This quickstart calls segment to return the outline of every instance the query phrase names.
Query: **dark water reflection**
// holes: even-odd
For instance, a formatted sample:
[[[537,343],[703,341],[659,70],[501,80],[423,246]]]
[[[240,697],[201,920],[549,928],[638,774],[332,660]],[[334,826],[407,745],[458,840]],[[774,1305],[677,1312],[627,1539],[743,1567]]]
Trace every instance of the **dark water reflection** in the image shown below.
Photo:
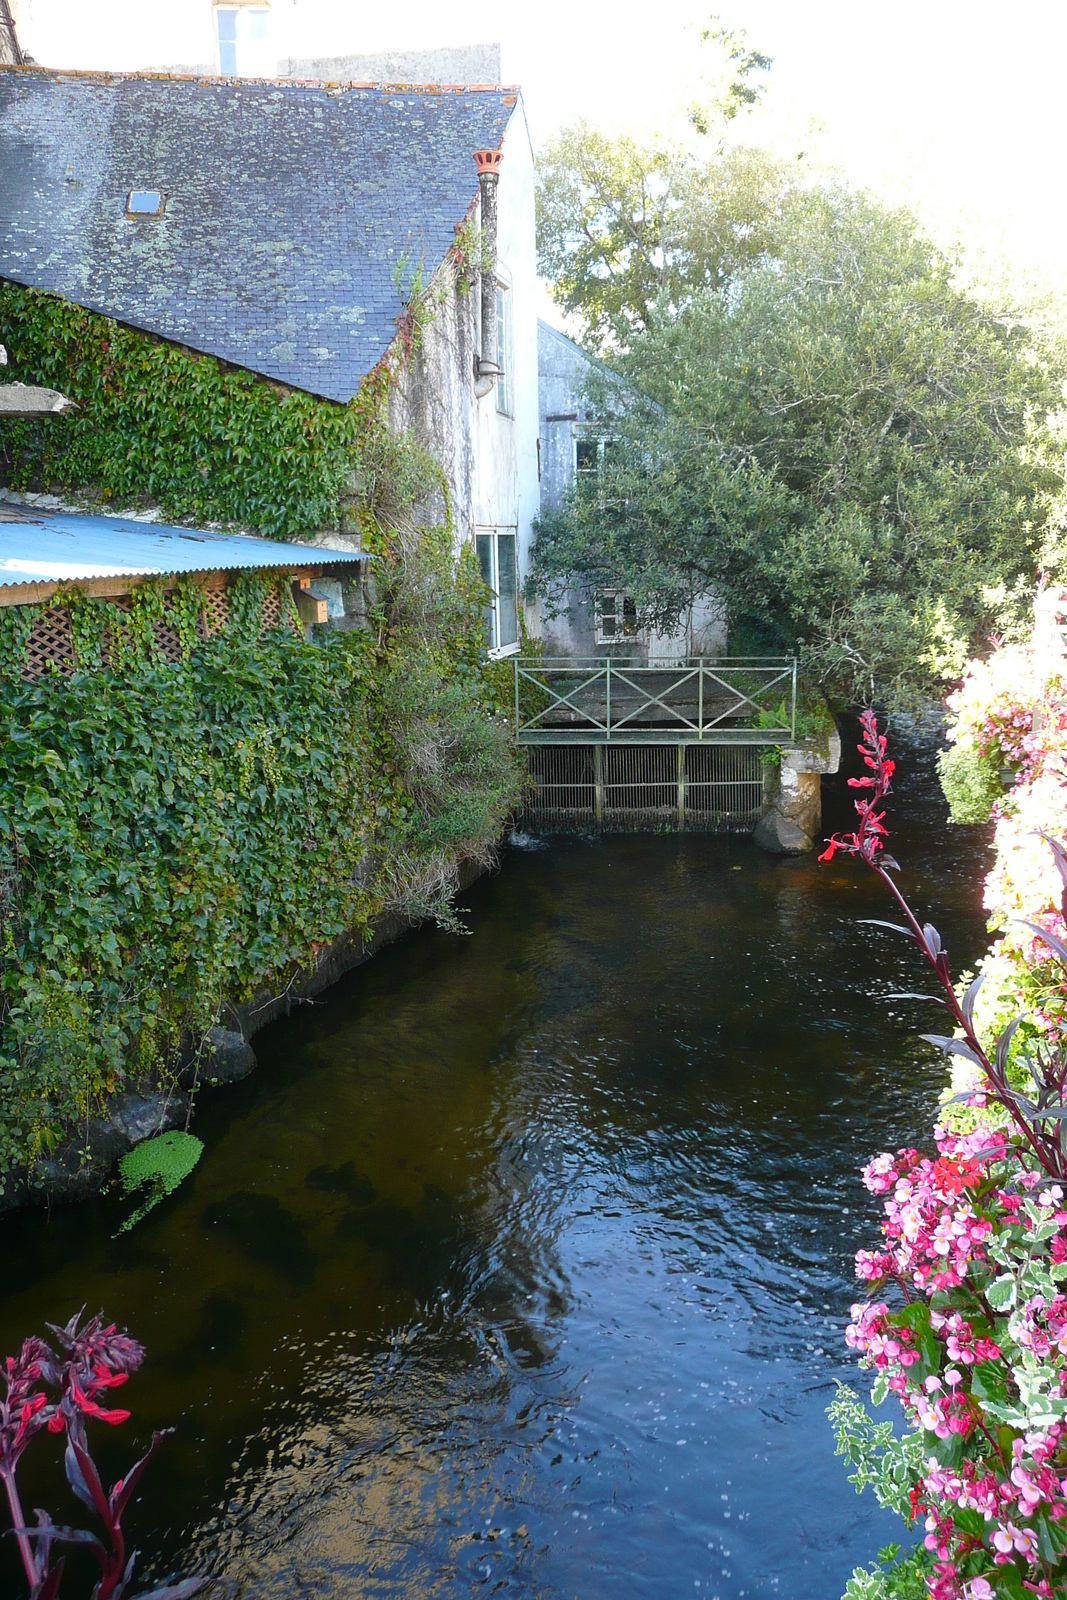
[[[255,1042],[262,1068],[248,1083],[206,1098],[196,1127],[208,1146],[194,1177],[129,1236],[110,1238],[123,1213],[115,1196],[67,1212],[4,1221],[3,1347],[84,1302],[103,1305],[149,1345],[150,1361],[129,1392],[136,1419],[100,1444],[116,1473],[153,1424],[179,1423],[134,1515],[134,1536],[163,1572],[202,1563],[237,1578],[246,1597],[450,1597],[498,1589],[552,1600],[700,1596],[834,1600],[850,1571],[898,1529],[849,1487],[823,1415],[836,1378],[851,1371],[841,1343],[853,1250],[870,1235],[875,1210],[856,1173],[871,1150],[925,1136],[941,1072],[911,1036],[919,1008],[890,1002],[897,1020],[884,1022],[869,996],[916,985],[905,946],[856,929],[855,917],[886,913],[871,883],[849,864],[772,861],[743,839],[650,837],[555,842],[544,852],[509,852],[502,871],[470,892],[470,938],[419,932]],[[895,842],[918,905],[934,911],[958,966],[984,943],[978,892],[984,841],[946,828],[925,756],[902,762]],[[826,822],[846,820],[838,790]],[[56,1498],[44,1477],[27,1496]]]

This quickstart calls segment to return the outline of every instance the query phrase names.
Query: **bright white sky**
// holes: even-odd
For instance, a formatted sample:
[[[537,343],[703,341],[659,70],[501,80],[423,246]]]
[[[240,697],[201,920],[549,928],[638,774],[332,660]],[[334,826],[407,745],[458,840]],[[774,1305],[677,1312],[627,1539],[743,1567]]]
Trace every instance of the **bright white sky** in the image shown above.
[[[894,200],[907,200],[943,241],[958,233],[1067,289],[1067,8],[1063,0],[794,0],[656,0],[653,5],[626,0],[617,10],[579,0],[543,0],[536,6],[497,10],[504,47],[504,75],[522,80],[535,140],[580,111],[590,120],[618,126],[665,119],[691,79],[696,34],[713,6],[727,26],[745,29],[749,44],[774,58],[763,107],[747,123],[754,140],[775,144],[792,153],[802,148]]]
[[[793,153],[802,148],[894,200],[907,200],[945,244],[957,235],[1067,290],[1067,0],[777,0],[561,0],[499,4],[489,13],[452,0],[406,0],[401,21],[358,22],[349,0],[297,0],[297,9],[329,48],[398,46],[461,43],[477,36],[471,23],[488,16],[503,48],[503,77],[522,86],[535,143],[574,117],[636,131],[668,121],[693,84],[699,30],[713,9],[728,27],[745,29],[749,44],[774,58],[763,108],[748,121],[751,136]]]
[[[574,117],[639,132],[664,123],[690,96],[697,57],[697,32],[713,7],[730,27],[746,29],[750,45],[774,57],[765,104],[747,123],[750,136],[793,153],[802,148],[892,199],[907,199],[942,241],[957,231],[1067,290],[1067,221],[1064,110],[1067,87],[1067,0],[704,0],[536,0],[506,0],[487,10],[453,0],[406,0],[402,7],[371,7],[348,0],[274,0],[280,28],[287,13],[297,56],[466,43],[481,36],[501,40],[504,79],[522,84],[535,143]],[[168,59],[155,44],[143,63],[148,31],[174,33],[193,20],[210,35],[209,0],[92,0],[18,0],[28,44],[44,64],[130,66]],[[56,52],[83,57],[60,62]]]

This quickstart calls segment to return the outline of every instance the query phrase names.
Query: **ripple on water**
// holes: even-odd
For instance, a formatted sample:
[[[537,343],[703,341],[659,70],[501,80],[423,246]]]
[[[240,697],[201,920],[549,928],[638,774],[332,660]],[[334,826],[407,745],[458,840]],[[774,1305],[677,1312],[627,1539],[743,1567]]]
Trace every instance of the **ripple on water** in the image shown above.
[[[849,1487],[823,1415],[835,1380],[850,1375],[840,1335],[852,1294],[851,1252],[870,1236],[876,1209],[856,1178],[870,1149],[923,1138],[936,1097],[939,1070],[911,1039],[918,1008],[896,1003],[896,1020],[876,1023],[870,993],[915,987],[907,950],[854,925],[881,910],[874,886],[847,867],[764,859],[747,841],[698,837],[567,840],[509,852],[502,871],[470,891],[470,939],[418,933],[258,1040],[259,1073],[205,1102],[196,1126],[208,1149],[194,1177],[121,1242],[113,1241],[117,1200],[6,1222],[8,1295],[0,1309],[6,1344],[83,1303],[102,1304],[146,1341],[152,1356],[131,1393],[139,1438],[163,1422],[179,1422],[135,1512],[133,1533],[159,1574],[199,1561],[236,1579],[247,1597],[458,1597],[483,1587],[551,1600],[693,1595],[833,1600],[851,1570],[899,1528]],[[934,905],[959,967],[982,948],[981,839],[946,828],[925,756],[904,754],[897,847],[922,910]],[[135,1444],[128,1427],[100,1442],[106,1465],[117,1474]],[[48,1476],[27,1481],[29,1503],[55,1502]]]

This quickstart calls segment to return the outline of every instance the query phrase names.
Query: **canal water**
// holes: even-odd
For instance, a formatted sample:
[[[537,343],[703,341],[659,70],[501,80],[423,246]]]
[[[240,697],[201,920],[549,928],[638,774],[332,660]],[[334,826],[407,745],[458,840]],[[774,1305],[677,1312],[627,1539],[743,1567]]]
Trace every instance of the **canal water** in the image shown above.
[[[854,1289],[851,1254],[871,1239],[877,1210],[857,1176],[872,1151],[926,1138],[943,1069],[913,1032],[929,1020],[917,1004],[878,998],[923,983],[907,945],[856,920],[890,913],[872,880],[850,861],[773,860],[742,837],[563,838],[507,851],[500,870],[466,894],[468,937],[420,930],[255,1040],[261,1068],[245,1084],[203,1096],[196,1127],[207,1148],[194,1176],[129,1234],[113,1237],[128,1208],[115,1193],[76,1208],[4,1219],[0,1349],[85,1305],[104,1309],[146,1344],[150,1358],[122,1396],[135,1414],[120,1430],[99,1429],[100,1459],[117,1476],[154,1426],[176,1425],[127,1521],[152,1576],[205,1569],[231,1577],[246,1600],[424,1600],[501,1592],[548,1600],[836,1599],[853,1567],[899,1533],[900,1524],[850,1487],[823,1413],[838,1380],[855,1377],[841,1334]],[[906,888],[940,926],[958,970],[984,947],[980,894],[986,834],[947,826],[927,753],[903,751],[891,821]],[[77,1520],[78,1510],[27,1456],[27,1500]],[[839,779],[828,794],[827,825],[848,823],[850,796]],[[0,1593],[20,1592],[6,1539]]]

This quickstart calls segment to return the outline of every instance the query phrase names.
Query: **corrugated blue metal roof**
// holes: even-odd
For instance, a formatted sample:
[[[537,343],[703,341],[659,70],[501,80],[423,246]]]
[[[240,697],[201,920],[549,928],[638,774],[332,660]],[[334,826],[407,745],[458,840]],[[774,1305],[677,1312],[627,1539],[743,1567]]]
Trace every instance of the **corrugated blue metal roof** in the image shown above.
[[[355,563],[367,558],[352,550],[330,549],[106,516],[51,511],[2,503],[0,507],[0,585],[61,581],[77,581],[106,577],[163,575],[209,571]]]

